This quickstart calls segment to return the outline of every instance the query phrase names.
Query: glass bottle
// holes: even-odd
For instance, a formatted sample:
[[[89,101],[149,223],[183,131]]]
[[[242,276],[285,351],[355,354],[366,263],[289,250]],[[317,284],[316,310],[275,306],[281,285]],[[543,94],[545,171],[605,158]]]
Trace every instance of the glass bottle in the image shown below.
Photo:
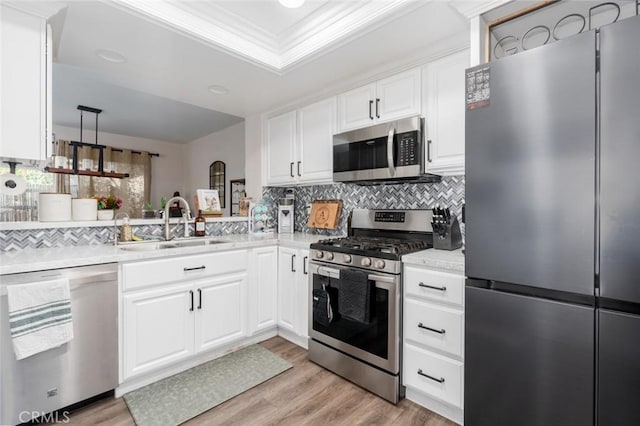
[[[203,237],[206,236],[206,220],[202,214],[202,210],[199,210],[198,215],[194,221],[195,225],[195,236],[199,237]]]

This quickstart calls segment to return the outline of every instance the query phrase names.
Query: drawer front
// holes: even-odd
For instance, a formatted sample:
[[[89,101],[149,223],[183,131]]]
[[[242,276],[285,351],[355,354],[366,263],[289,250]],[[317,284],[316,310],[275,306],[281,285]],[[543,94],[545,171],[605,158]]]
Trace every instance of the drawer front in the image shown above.
[[[404,319],[403,328],[405,338],[461,358],[463,354],[464,330],[464,313],[458,310],[422,302],[411,300],[405,300],[404,309]]]
[[[203,254],[199,255],[160,259],[122,265],[123,279],[123,291],[127,291],[171,282],[197,279],[207,276],[224,274],[246,270],[248,253],[245,249],[226,252]]]
[[[406,294],[434,301],[463,306],[464,296],[464,276],[456,274],[434,271],[408,265],[404,267],[404,284]]]
[[[404,347],[404,364],[403,379],[404,385],[424,393],[460,408],[463,408],[463,363],[427,351],[416,347],[405,342]]]

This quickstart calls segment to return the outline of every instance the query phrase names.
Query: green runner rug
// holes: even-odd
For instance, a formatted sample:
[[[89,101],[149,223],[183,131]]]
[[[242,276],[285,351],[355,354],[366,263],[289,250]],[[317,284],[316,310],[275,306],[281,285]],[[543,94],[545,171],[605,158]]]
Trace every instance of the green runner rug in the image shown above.
[[[171,426],[180,424],[269,379],[291,368],[291,364],[259,345],[253,345],[216,359],[124,395],[125,400],[135,421],[138,426]]]

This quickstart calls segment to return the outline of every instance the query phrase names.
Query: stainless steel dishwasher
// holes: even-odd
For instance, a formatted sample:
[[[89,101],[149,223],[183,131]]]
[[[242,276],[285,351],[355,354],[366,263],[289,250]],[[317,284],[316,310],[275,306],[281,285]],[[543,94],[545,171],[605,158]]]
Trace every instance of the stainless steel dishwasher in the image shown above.
[[[117,264],[97,265],[0,276],[0,343],[1,384],[0,389],[0,424],[17,424],[112,390],[118,385]],[[69,342],[59,347],[42,352],[22,360],[16,360],[9,328],[6,286],[57,279],[65,277],[70,280],[71,303],[74,338]]]

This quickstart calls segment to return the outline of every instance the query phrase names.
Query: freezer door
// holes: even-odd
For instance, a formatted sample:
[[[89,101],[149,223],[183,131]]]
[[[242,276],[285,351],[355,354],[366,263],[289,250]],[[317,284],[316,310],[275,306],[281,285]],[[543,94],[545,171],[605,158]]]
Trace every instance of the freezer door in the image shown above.
[[[640,84],[638,80],[640,73],[640,50],[637,45],[640,38],[640,17],[634,17],[601,29],[601,230],[600,273],[600,293],[602,297],[640,303],[640,285],[638,281],[640,274],[640,188],[638,174],[638,162],[640,158]]]
[[[490,98],[488,106],[466,111],[466,276],[589,295],[593,295],[595,253],[595,163],[596,141],[595,125],[596,107],[595,34],[590,32],[490,63]]]
[[[637,399],[640,394],[640,347],[638,340],[640,333],[640,316],[612,312],[600,309],[599,316],[599,384],[598,397],[599,405],[598,413],[599,425],[607,425],[626,426],[637,425],[640,418],[640,406]]]
[[[520,426],[559,425],[593,425],[594,377],[594,308],[586,307],[466,286],[465,341],[465,393],[464,422],[466,426],[516,425]]]

